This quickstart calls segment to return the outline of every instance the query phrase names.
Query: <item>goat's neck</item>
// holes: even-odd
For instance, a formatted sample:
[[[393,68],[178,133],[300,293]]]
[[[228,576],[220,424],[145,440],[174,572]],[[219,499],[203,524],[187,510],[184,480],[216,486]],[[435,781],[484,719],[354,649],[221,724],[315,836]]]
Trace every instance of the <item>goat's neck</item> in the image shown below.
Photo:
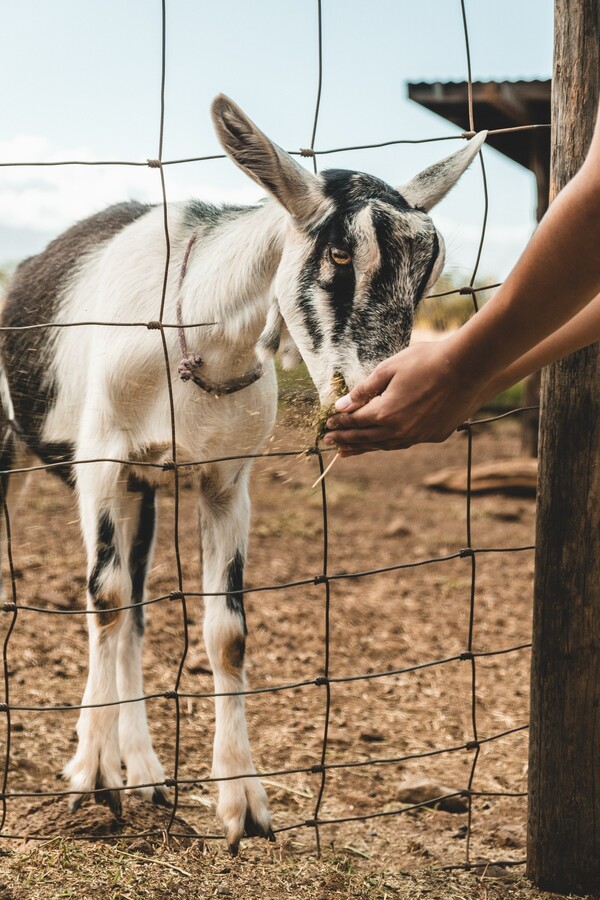
[[[286,213],[276,202],[268,201],[264,205],[244,211],[219,225],[205,235],[200,231],[194,247],[184,283],[184,305],[188,318],[192,311],[201,317],[195,321],[211,321],[219,324],[203,332],[205,338],[210,335],[221,348],[224,344],[233,349],[239,359],[251,353],[264,326],[267,311],[273,300],[273,282],[281,259],[286,223]]]

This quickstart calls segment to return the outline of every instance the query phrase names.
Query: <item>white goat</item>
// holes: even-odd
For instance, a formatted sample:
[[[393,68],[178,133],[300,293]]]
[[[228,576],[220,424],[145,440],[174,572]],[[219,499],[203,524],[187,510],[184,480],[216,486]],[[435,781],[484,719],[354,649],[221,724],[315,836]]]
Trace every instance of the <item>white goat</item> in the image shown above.
[[[187,360],[187,384],[177,376],[177,331],[166,329],[175,410],[177,462],[186,463],[257,452],[272,429],[277,404],[273,354],[290,338],[307,365],[323,403],[329,402],[333,377],[340,373],[350,387],[366,376],[378,362],[408,344],[415,306],[443,268],[443,242],[427,213],[458,179],[480,148],[484,132],[447,159],[427,169],[399,190],[361,172],[334,170],[313,176],[270,141],[230,99],[219,95],[212,107],[218,137],[230,159],[271,194],[269,201],[250,207],[214,206],[195,201],[168,206],[171,259],[166,290],[165,321],[174,323],[179,312],[188,323],[213,322],[212,326],[187,329],[187,342],[203,360]],[[64,462],[57,471],[77,492],[88,563],[89,674],[82,704],[107,704],[143,696],[141,664],[145,586],[154,541],[156,488],[173,480],[168,464],[172,459],[171,425],[161,333],[114,327],[9,329],[38,323],[100,320],[115,323],[156,319],[161,302],[165,256],[163,208],[129,203],[115,206],[76,225],[16,270],[2,315],[1,355],[10,396],[6,413],[12,424],[5,441],[1,469],[11,469],[19,446],[46,462]],[[218,812],[233,853],[244,833],[274,838],[266,795],[255,772],[246,727],[243,695],[246,627],[241,590],[249,526],[248,459],[185,468],[198,484],[205,600],[204,636],[214,678],[217,696],[213,772],[216,777],[249,776],[220,782]],[[164,770],[152,747],[142,701],[80,710],[77,751],[65,768],[76,808],[86,793],[95,791],[118,814],[121,808],[122,760],[127,768],[127,788],[157,802],[167,801]],[[98,458],[128,462],[77,463]]]

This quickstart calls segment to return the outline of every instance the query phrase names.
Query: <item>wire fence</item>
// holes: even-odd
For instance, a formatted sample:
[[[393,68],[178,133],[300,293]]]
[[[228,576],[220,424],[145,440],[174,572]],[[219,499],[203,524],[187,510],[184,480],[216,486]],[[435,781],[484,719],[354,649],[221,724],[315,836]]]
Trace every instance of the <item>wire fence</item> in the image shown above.
[[[4,717],[6,738],[0,797],[2,808],[0,838],[48,840],[57,834],[34,836],[5,832],[8,804],[21,798],[66,797],[78,793],[72,790],[38,791],[8,790],[11,771],[11,725],[13,713],[42,712],[55,713],[160,699],[173,703],[175,733],[172,773],[162,784],[173,789],[173,803],[166,831],[173,836],[207,840],[222,839],[222,834],[185,833],[175,827],[182,786],[248,778],[256,773],[246,772],[225,778],[207,777],[181,778],[181,702],[185,699],[207,699],[225,696],[271,694],[305,688],[322,692],[323,730],[319,763],[308,766],[261,771],[259,777],[272,777],[304,773],[319,776],[319,786],[312,817],[275,828],[276,835],[304,828],[314,831],[317,853],[321,847],[321,831],[330,825],[405,815],[413,810],[459,796],[467,800],[465,862],[458,867],[472,867],[471,850],[473,808],[476,800],[487,797],[524,797],[524,791],[475,791],[474,784],[482,746],[526,730],[526,723],[484,737],[480,736],[477,715],[479,659],[527,651],[531,645],[526,643],[484,651],[475,650],[474,627],[478,593],[477,566],[480,555],[531,552],[534,546],[500,547],[477,547],[472,543],[472,477],[474,436],[481,427],[532,408],[513,409],[500,415],[467,422],[460,427],[467,439],[466,529],[464,546],[454,553],[362,571],[338,572],[330,571],[329,522],[326,478],[320,481],[323,539],[321,569],[312,577],[227,592],[241,594],[282,591],[289,588],[316,585],[322,589],[324,630],[321,672],[297,681],[227,693],[181,691],[181,680],[190,647],[188,624],[188,599],[205,597],[204,593],[184,588],[180,543],[180,474],[185,468],[234,460],[294,457],[303,452],[314,456],[321,476],[325,472],[324,453],[319,446],[282,451],[220,457],[178,462],[176,422],[166,331],[182,325],[164,321],[171,253],[165,172],[168,166],[221,158],[217,155],[171,160],[163,160],[165,107],[167,0],[162,0],[161,103],[158,156],[145,162],[122,160],[68,160],[56,162],[26,161],[0,162],[0,166],[148,166],[159,171],[164,221],[165,261],[160,307],[156,321],[106,322],[102,321],[54,322],[22,327],[29,329],[105,326],[157,330],[162,343],[171,423],[171,460],[165,464],[135,461],[135,465],[172,471],[174,490],[173,542],[176,587],[167,594],[116,607],[116,611],[173,602],[180,606],[183,642],[172,689],[122,701],[101,704],[55,705],[14,704],[11,699],[10,653],[12,636],[19,620],[28,613],[45,616],[96,616],[94,610],[54,608],[19,602],[11,533],[11,519],[7,502],[1,497],[6,528],[11,599],[2,606],[8,623],[3,645],[4,700],[0,705],[0,712]],[[461,654],[382,671],[340,676],[331,676],[331,585],[345,579],[367,579],[383,573],[441,565],[456,559],[467,559],[470,566],[468,638]],[[331,762],[328,755],[333,685],[369,681],[450,664],[462,660],[470,665],[471,734],[461,743],[415,753],[342,762]],[[332,770],[382,766],[457,753],[470,754],[469,780],[461,790],[419,803],[357,815],[334,818],[320,816]],[[290,152],[311,159],[316,173],[318,158],[327,154],[407,143],[421,143],[469,138],[476,131],[469,39],[464,0],[460,0],[467,60],[469,131],[451,138],[404,139],[324,150],[316,147],[323,76],[322,1],[317,0],[318,32],[318,84],[310,147]],[[483,154],[479,154],[485,202],[478,251],[469,282],[461,288],[430,295],[437,298],[457,294],[470,295],[477,312],[477,295],[499,285],[475,286],[486,230],[488,211],[487,180]],[[58,462],[5,470],[19,475],[65,467]],[[125,467],[133,465],[129,459],[79,459],[72,464],[80,466],[102,461]],[[164,832],[147,832],[102,836],[105,840],[160,836]],[[546,123],[490,131],[494,134],[550,127]],[[87,835],[75,834],[69,839],[86,840]],[[522,860],[504,860],[504,864],[521,864]],[[80,793],[102,794],[105,788]],[[193,328],[208,323],[195,323],[182,327]],[[20,330],[17,325],[2,330]],[[124,785],[115,791],[130,790]]]

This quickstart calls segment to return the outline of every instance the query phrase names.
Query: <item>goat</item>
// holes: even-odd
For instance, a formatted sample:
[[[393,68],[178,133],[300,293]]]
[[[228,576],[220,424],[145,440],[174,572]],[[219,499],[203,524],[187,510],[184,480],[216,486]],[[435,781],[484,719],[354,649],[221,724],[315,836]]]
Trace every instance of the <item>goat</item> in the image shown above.
[[[169,355],[175,416],[177,460],[198,486],[205,611],[203,630],[217,695],[213,774],[219,781],[218,811],[232,853],[244,834],[274,838],[266,794],[254,769],[244,711],[246,623],[242,595],[250,513],[248,491],[250,459],[201,463],[212,458],[257,453],[273,427],[277,400],[273,355],[282,347],[304,359],[323,404],[331,401],[332,385],[340,375],[351,388],[383,360],[408,344],[416,304],[442,271],[445,246],[427,211],[447,193],[477,153],[486,133],[397,189],[362,172],[333,170],[313,176],[270,140],[231,100],[220,94],[211,107],[217,134],[227,155],[272,196],[255,206],[215,206],[196,201],[167,206],[171,253],[165,289],[165,322],[183,315],[189,323],[214,323],[187,329],[187,341],[202,356],[185,359],[180,380],[177,376],[177,331],[163,330]],[[8,471],[22,450],[49,464],[76,491],[88,561],[87,586],[89,673],[77,726],[78,748],[65,768],[74,809],[92,792],[120,814],[123,761],[127,771],[126,789],[159,803],[168,802],[164,770],[152,746],[143,701],[111,705],[143,696],[141,661],[146,578],[153,551],[157,488],[172,481],[172,432],[161,333],[112,327],[22,329],[38,323],[74,323],[89,319],[118,323],[153,320],[161,305],[165,264],[163,208],[131,202],[117,205],[79,222],[18,268],[9,287],[1,320],[0,346],[5,414],[12,424],[3,445],[1,470]]]

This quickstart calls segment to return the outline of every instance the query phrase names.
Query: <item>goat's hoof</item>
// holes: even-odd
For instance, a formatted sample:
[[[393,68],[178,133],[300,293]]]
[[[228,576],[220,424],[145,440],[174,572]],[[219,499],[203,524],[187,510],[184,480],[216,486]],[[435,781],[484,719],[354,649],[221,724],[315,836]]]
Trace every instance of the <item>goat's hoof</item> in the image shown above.
[[[131,750],[124,755],[124,760],[127,770],[127,793],[132,794],[147,802],[157,805],[170,806],[171,804],[168,798],[168,790],[165,784],[165,774],[162,766],[152,747],[148,745],[135,753]]]
[[[276,842],[276,836],[271,826],[266,829],[254,820],[249,812],[246,815],[244,830],[244,836],[251,837],[263,837],[267,840],[272,843]],[[232,857],[236,857],[239,852],[239,841],[236,841],[228,843],[228,850]]]
[[[231,855],[237,855],[240,841],[243,836],[252,837],[262,837],[270,841],[274,840],[274,834],[265,791],[257,777],[222,782],[220,786],[217,814],[223,823],[227,842]]]
[[[248,809],[246,813],[244,825],[244,835],[250,837],[263,837],[271,842],[275,842],[275,835],[271,825],[266,826],[255,818],[252,814],[251,810]]]
[[[116,818],[120,818],[122,813],[122,798],[120,789],[123,783],[119,764],[118,769],[116,764],[111,767],[105,764],[101,769],[89,765],[85,756],[81,754],[74,757],[67,763],[63,770],[63,778],[68,780],[70,788],[74,792],[69,799],[69,807],[72,812],[76,812],[88,797],[92,796],[97,803],[107,805],[112,811]]]
[[[101,805],[105,805],[109,807],[117,819],[122,818],[122,809],[121,792],[113,790],[103,789],[101,790],[97,790],[94,796],[95,798],[95,802]]]
[[[68,802],[69,810],[73,813],[78,811],[87,795],[82,793],[81,794],[71,795]]]
[[[172,803],[168,795],[167,788],[162,786],[156,786],[153,791],[152,797],[152,801],[155,805],[160,806],[171,808],[173,804]]]

